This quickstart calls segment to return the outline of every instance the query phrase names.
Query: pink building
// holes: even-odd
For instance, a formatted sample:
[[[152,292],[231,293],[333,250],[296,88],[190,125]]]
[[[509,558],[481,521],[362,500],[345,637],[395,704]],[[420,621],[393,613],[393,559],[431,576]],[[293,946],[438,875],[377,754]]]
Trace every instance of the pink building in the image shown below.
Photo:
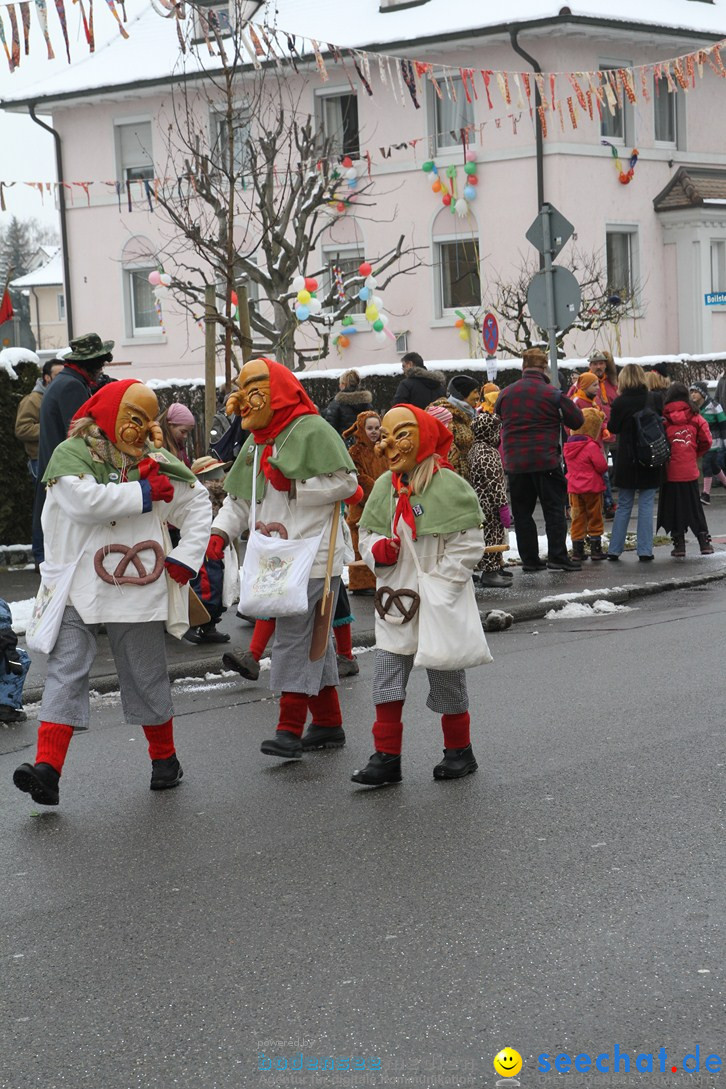
[[[726,84],[707,63],[683,68],[688,91],[677,82],[677,69],[646,69],[613,86],[619,98],[590,114],[579,98],[588,81],[562,92],[568,76],[558,76],[556,108],[551,106],[549,74],[544,77],[546,135],[537,151],[534,64],[544,73],[583,74],[651,65],[710,47],[726,35],[726,0],[584,0],[564,6],[557,0],[511,0],[501,7],[470,0],[306,0],[281,0],[257,9],[257,21],[276,6],[279,27],[296,36],[298,73],[285,68],[298,112],[319,118],[371,185],[372,209],[334,214],[318,248],[317,267],[298,270],[305,276],[337,265],[345,271],[386,251],[401,233],[423,259],[415,273],[395,279],[382,298],[396,342],[373,335],[362,313],[354,317],[357,333],[341,357],[335,350],[309,367],[391,363],[407,349],[430,359],[481,355],[476,339],[460,340],[455,311],[478,314],[496,306],[496,282],[515,278],[524,261],[537,257],[525,236],[542,196],[572,221],[577,235],[557,260],[564,265],[572,246],[601,256],[612,292],[634,298],[633,313],[618,326],[569,337],[569,354],[586,355],[596,343],[625,356],[717,351],[726,343],[726,274],[726,140],[722,132]],[[204,68],[215,64],[204,43],[181,59],[174,26],[145,4],[129,24],[129,40],[115,39],[91,58],[18,90],[8,106],[49,114],[60,139],[65,181],[94,181],[65,207],[69,273],[65,296],[76,334],[94,329],[116,341],[116,356],[137,377],[199,377],[203,372],[204,330],[169,297],[162,301],[161,322],[147,277],[174,233],[154,199],[155,184],[173,173],[165,140],[173,101],[172,80],[183,72],[204,80]],[[462,129],[478,162],[476,198],[462,219],[443,206],[422,163],[433,160],[445,181],[447,167],[457,167],[459,191],[464,184]],[[218,117],[209,108],[194,115],[200,139],[214,146],[220,134]],[[413,96],[393,61],[379,63],[378,56],[405,57],[432,66],[430,73],[412,70]],[[625,171],[634,148],[640,153],[630,185],[620,182],[610,147],[617,149]],[[327,45],[360,50],[358,74],[350,52],[341,67]],[[328,79],[323,83],[309,39],[318,41]],[[299,327],[300,343],[315,346],[309,326]],[[225,20],[227,4],[204,4]],[[240,247],[252,244],[240,227]]]

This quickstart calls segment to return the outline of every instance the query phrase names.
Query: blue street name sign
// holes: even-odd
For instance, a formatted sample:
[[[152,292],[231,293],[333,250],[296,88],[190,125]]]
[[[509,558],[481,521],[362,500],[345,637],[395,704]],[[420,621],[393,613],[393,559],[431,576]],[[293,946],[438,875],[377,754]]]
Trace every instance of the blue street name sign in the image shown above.
[[[704,300],[706,306],[712,306],[721,305],[726,306],[726,292],[705,293]]]

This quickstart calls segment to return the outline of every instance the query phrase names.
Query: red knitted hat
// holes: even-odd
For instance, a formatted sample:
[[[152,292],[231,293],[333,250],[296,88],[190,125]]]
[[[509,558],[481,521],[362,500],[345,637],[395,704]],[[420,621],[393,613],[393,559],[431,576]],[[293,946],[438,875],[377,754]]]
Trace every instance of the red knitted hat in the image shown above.
[[[130,386],[141,383],[136,378],[111,382],[104,386],[83,403],[72,418],[71,423],[83,417],[91,417],[102,431],[112,442],[116,442],[116,425],[120,404],[124,394]]]

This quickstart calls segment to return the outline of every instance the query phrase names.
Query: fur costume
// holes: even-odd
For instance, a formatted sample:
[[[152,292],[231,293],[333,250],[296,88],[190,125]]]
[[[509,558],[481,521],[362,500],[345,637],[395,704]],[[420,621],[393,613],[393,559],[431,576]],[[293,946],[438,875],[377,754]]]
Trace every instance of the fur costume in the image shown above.
[[[375,590],[375,577],[366,564],[362,561],[359,549],[358,524],[365,504],[377,479],[387,470],[386,459],[377,449],[365,432],[365,423],[370,417],[380,418],[378,412],[366,411],[359,414],[355,424],[343,433],[344,440],[352,441],[348,451],[355,466],[359,484],[363,490],[363,498],[360,503],[350,506],[346,518],[351,534],[351,541],[355,554],[355,562],[349,565],[349,578],[348,587],[349,591]]]
[[[472,425],[473,442],[468,455],[469,480],[477,495],[484,517],[484,546],[501,545],[506,542],[506,532],[500,518],[500,509],[508,503],[506,480],[498,448],[501,434],[501,421],[499,416],[483,412],[477,415]],[[495,572],[503,565],[502,552],[485,553],[476,568],[481,571]]]

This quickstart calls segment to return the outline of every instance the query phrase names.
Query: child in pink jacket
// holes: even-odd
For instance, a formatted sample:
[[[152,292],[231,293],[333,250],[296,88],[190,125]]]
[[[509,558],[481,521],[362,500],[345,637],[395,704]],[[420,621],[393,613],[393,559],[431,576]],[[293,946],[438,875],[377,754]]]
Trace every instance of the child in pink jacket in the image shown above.
[[[594,562],[607,559],[602,550],[601,538],[604,528],[602,501],[602,493],[606,490],[603,476],[608,466],[600,444],[604,420],[603,413],[595,408],[584,408],[584,425],[571,433],[564,446],[569,498],[572,519],[571,526],[572,550],[574,558],[581,561],[586,559],[585,540],[586,535],[590,548],[590,557]]]

